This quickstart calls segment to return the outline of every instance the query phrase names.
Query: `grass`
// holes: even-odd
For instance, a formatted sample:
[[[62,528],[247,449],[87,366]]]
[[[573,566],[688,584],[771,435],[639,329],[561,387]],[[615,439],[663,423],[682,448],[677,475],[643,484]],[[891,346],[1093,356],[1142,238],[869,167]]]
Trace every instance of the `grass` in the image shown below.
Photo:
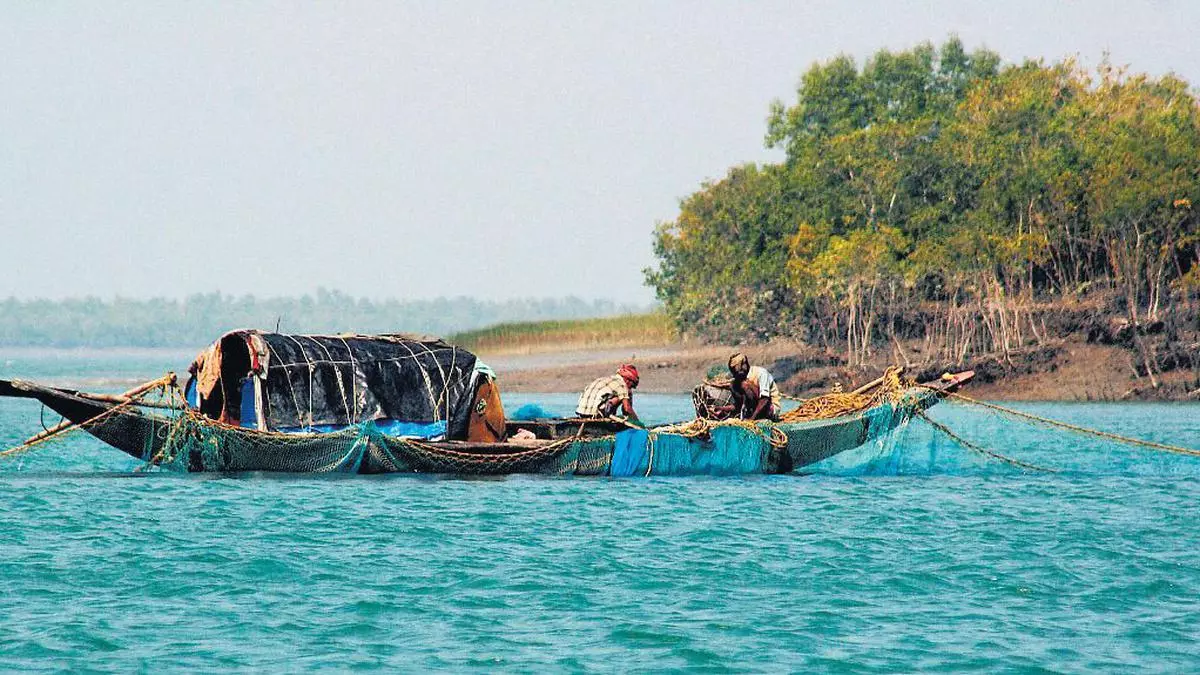
[[[457,334],[448,338],[451,343],[476,351],[492,353],[517,353],[592,348],[638,346],[663,346],[678,343],[678,334],[665,315],[658,313],[650,313],[591,319],[507,323]]]

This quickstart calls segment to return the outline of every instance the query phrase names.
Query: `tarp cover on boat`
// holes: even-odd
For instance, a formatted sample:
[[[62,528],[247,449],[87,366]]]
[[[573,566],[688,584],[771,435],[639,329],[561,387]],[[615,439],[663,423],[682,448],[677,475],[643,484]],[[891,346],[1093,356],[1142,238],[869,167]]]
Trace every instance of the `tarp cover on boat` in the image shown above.
[[[420,424],[443,423],[447,438],[465,438],[474,396],[476,357],[471,353],[433,338],[393,335],[374,336],[352,335],[294,335],[253,331],[229,332],[200,355],[192,365],[188,393],[204,413],[227,422],[263,429],[324,431],[368,420],[385,420]],[[257,411],[258,420],[247,420],[248,411]],[[256,399],[254,407],[246,404],[245,398],[252,395]]]

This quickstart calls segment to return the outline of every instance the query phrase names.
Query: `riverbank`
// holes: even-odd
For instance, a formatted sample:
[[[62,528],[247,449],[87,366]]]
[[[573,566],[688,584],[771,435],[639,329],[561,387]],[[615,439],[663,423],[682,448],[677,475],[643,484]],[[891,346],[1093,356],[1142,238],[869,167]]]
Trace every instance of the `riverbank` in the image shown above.
[[[892,362],[885,354],[868,367],[846,367],[839,358],[792,341],[782,340],[751,346],[707,345],[676,340],[640,346],[594,344],[583,349],[573,344],[546,343],[536,347],[479,349],[477,354],[500,374],[502,391],[517,393],[548,393],[579,392],[598,375],[614,372],[621,363],[634,362],[641,372],[640,393],[688,393],[714,367],[722,367],[732,351],[745,351],[753,363],[769,368],[786,394],[808,397],[829,391],[838,382],[847,390],[876,377]],[[979,357],[961,365],[918,362],[910,357],[907,376],[922,380],[933,379],[946,371],[973,369],[978,373],[968,390],[970,396],[994,400],[1061,401],[1128,401],[1133,400],[1200,401],[1200,384],[1191,368],[1180,368],[1158,375],[1159,387],[1154,388],[1147,377],[1135,378],[1131,351],[1118,345],[1090,343],[1080,335],[1050,345],[1011,352],[1006,356]],[[30,360],[41,362],[46,384],[87,390],[122,391],[170,369],[183,374],[196,350],[131,348],[105,349],[9,348],[0,348],[0,377],[21,377]]]
[[[722,366],[732,351],[744,351],[754,363],[767,367],[776,377],[785,393],[803,397],[824,393],[837,384],[848,390],[877,377],[890,362],[884,359],[865,367],[847,367],[836,358],[791,341],[776,341],[769,344],[737,347],[678,343],[674,345],[581,350],[552,350],[514,354],[480,352],[481,357],[500,373],[502,390],[514,392],[580,392],[593,378],[614,371],[622,362],[634,362],[641,372],[640,392],[659,393],[689,392],[715,366]],[[1068,340],[1052,345],[974,359],[963,365],[909,362],[906,374],[919,380],[932,379],[949,370],[975,369],[978,375],[968,390],[973,397],[997,400],[1061,401],[1200,400],[1200,390],[1190,369],[1161,374],[1157,389],[1145,377],[1135,378],[1128,350],[1115,346]]]

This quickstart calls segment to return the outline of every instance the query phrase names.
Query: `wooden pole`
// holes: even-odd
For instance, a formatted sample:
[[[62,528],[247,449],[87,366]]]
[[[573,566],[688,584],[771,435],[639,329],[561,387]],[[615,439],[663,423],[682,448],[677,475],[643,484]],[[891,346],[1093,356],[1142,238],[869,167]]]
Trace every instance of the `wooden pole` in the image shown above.
[[[886,374],[863,385],[851,392],[853,394],[862,394],[878,386],[884,382],[886,378]],[[898,366],[898,373],[903,373],[904,369],[904,366]]]
[[[86,394],[81,392],[77,397],[105,403],[110,403],[120,405],[135,402],[131,396],[118,395]],[[170,404],[151,402],[137,402],[137,406],[152,408],[174,408]]]

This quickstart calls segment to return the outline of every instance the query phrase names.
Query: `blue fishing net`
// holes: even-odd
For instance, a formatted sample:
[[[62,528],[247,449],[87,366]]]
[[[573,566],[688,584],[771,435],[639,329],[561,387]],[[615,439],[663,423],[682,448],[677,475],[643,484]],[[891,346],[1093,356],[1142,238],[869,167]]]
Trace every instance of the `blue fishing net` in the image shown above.
[[[680,434],[638,430],[630,430],[616,434],[611,470],[611,476],[664,476],[709,475],[720,476],[765,473],[772,447],[766,434],[743,428],[742,426],[715,426],[711,432],[702,436],[685,436]]]
[[[516,411],[507,416],[509,420],[524,421],[539,419],[545,419],[554,417],[539,405],[531,403],[527,403],[518,408]]]

